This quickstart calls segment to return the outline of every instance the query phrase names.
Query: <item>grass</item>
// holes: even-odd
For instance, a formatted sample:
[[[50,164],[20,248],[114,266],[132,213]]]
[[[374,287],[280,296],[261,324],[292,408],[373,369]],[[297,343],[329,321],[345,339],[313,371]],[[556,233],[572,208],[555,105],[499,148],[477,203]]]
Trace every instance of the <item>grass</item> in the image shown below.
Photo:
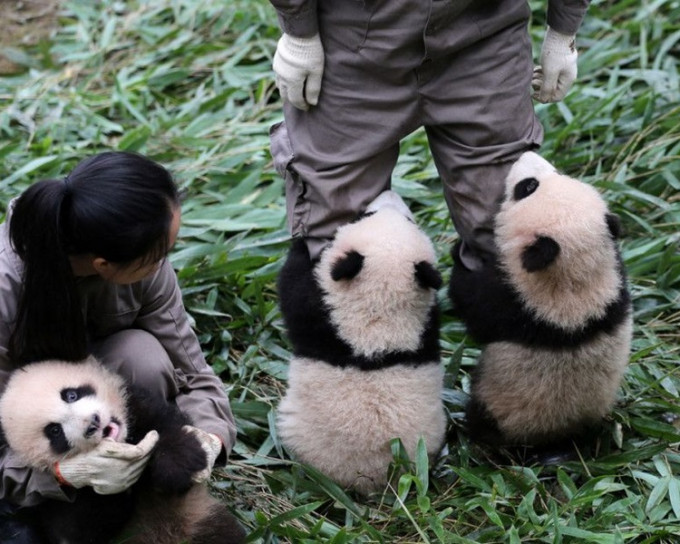
[[[187,191],[180,239],[172,255],[195,326],[208,359],[227,385],[240,433],[228,469],[217,473],[214,486],[253,532],[252,542],[335,543],[479,542],[500,543],[674,543],[680,541],[680,255],[678,251],[680,224],[680,5],[676,0],[594,1],[578,38],[580,79],[563,104],[536,106],[547,135],[542,153],[561,169],[596,185],[623,220],[627,233],[622,245],[633,297],[635,324],[633,351],[618,403],[596,455],[556,466],[498,465],[459,432],[466,390],[479,349],[467,342],[461,324],[450,317],[444,289],[439,296],[444,313],[441,340],[447,374],[446,403],[453,435],[446,454],[433,467],[421,456],[405,461],[395,444],[395,461],[410,468],[395,488],[371,499],[359,499],[320,474],[292,462],[279,442],[272,424],[277,403],[285,389],[290,350],[278,310],[274,282],[287,248],[282,181],[274,171],[268,147],[268,127],[282,118],[271,70],[271,59],[279,33],[273,10],[265,0],[172,0],[123,2],[104,0],[100,2],[64,2],[52,36],[10,54],[23,69],[0,79],[0,211],[4,212],[8,201],[37,179],[63,176],[82,156],[110,148],[138,150],[166,164]],[[405,139],[392,185],[410,202],[419,223],[434,240],[445,276],[451,264],[448,251],[455,238],[422,130]],[[544,25],[544,2],[532,2],[534,43],[539,49]]]

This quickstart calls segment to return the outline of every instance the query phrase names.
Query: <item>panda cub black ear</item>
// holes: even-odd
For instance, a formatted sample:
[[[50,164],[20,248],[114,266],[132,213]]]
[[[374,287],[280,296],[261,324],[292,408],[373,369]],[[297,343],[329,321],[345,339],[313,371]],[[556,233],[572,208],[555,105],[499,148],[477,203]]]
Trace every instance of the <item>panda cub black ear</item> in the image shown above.
[[[610,233],[613,239],[618,239],[622,237],[623,233],[623,229],[622,224],[620,219],[617,215],[610,213],[606,213],[606,222]]]
[[[353,279],[359,273],[363,266],[364,256],[356,251],[350,251],[343,257],[337,260],[333,265],[331,272],[331,276],[334,281]]]
[[[442,278],[440,273],[434,268],[432,264],[426,261],[421,261],[415,264],[415,275],[417,283],[424,289],[432,288],[435,289],[439,289],[442,284]]]
[[[525,270],[529,272],[535,272],[546,268],[556,259],[560,252],[560,246],[553,238],[545,236],[539,236],[532,244],[524,248],[522,255],[522,265]]]
[[[536,178],[530,177],[531,178],[526,178],[520,181],[514,186],[513,193],[513,198],[516,202],[523,199],[534,193],[539,186],[539,182]]]

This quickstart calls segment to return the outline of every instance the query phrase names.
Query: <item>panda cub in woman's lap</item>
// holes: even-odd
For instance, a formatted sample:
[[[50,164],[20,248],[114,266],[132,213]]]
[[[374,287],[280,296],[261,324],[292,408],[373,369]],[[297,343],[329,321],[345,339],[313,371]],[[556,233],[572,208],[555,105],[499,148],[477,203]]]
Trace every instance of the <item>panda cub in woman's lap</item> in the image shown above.
[[[189,421],[174,404],[154,398],[145,391],[128,386],[120,376],[108,370],[92,357],[82,362],[46,361],[29,364],[13,372],[0,399],[0,423],[3,433],[3,440],[26,465],[37,470],[51,470],[54,464],[74,455],[92,450],[105,439],[136,444],[151,430],[157,430],[159,438],[144,472],[138,482],[122,493],[107,495],[96,494],[91,487],[72,489],[72,502],[47,499],[35,506],[22,509],[41,530],[47,542],[58,544],[105,544],[123,536],[128,544],[178,544],[189,541],[193,544],[238,544],[245,540],[245,532],[226,506],[210,495],[206,485],[192,482],[193,475],[207,466],[205,453],[197,439],[183,428]]]

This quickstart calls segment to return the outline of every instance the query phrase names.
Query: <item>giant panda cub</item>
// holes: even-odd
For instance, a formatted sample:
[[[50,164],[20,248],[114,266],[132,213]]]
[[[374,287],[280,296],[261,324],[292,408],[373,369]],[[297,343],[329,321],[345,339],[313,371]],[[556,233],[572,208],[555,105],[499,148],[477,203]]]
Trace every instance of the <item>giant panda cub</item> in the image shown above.
[[[50,471],[55,463],[71,456],[89,451],[106,439],[136,443],[154,428],[160,435],[146,469],[139,481],[122,494],[99,495],[89,487],[73,490],[73,503],[48,498],[36,506],[22,509],[23,513],[41,529],[47,542],[58,544],[107,543],[124,536],[126,544],[178,544],[185,541],[194,544],[237,544],[244,540],[245,532],[226,507],[210,495],[206,485],[193,483],[192,476],[207,466],[205,454],[196,438],[181,428],[189,422],[172,403],[154,401],[145,391],[126,386],[122,377],[108,370],[92,357],[82,362],[45,361],[29,364],[13,372],[0,399],[0,423],[3,433],[3,447],[9,446],[25,465],[35,470]]]
[[[471,399],[467,408],[468,427],[472,437],[498,445],[537,445],[559,447],[594,428],[612,408],[629,357],[632,329],[631,305],[623,266],[617,245],[620,229],[618,218],[609,212],[603,199],[592,186],[560,174],[544,159],[532,152],[523,154],[507,176],[505,199],[494,223],[497,260],[476,271],[467,270],[459,260],[457,247],[453,252],[456,261],[450,284],[450,295],[456,311],[466,324],[469,334],[485,346],[471,380]]]
[[[439,357],[437,290],[442,280],[435,267],[435,253],[429,239],[416,225],[408,208],[396,193],[388,191],[381,194],[356,221],[340,227],[331,243],[322,253],[318,262],[310,260],[304,240],[295,241],[278,280],[281,309],[294,352],[289,368],[288,389],[278,408],[277,427],[281,440],[297,459],[318,469],[344,486],[366,494],[383,489],[388,481],[388,470],[392,457],[390,439],[400,438],[411,459],[421,436],[430,454],[437,452],[443,444],[446,422],[441,398],[443,375]]]

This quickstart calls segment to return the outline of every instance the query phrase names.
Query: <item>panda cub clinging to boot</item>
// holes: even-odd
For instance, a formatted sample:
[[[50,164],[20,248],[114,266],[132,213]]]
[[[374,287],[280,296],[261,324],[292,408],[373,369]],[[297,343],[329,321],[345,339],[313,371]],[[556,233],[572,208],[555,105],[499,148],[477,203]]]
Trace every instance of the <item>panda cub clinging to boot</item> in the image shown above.
[[[534,153],[524,153],[507,176],[505,199],[495,221],[496,260],[479,270],[469,270],[459,261],[457,248],[452,252],[456,261],[450,284],[450,294],[455,310],[465,323],[469,334],[485,346],[471,381],[471,399],[467,408],[468,428],[473,437],[496,444],[553,444],[577,436],[598,423],[612,408],[629,356],[632,328],[632,313],[626,278],[617,243],[620,232],[618,218],[609,212],[603,199],[592,186],[560,174],[546,161]]]
[[[183,427],[190,423],[174,404],[154,398],[145,391],[127,386],[122,377],[108,370],[92,357],[82,362],[46,361],[29,364],[12,372],[0,399],[0,423],[3,433],[1,447],[9,446],[26,467],[51,472],[55,463],[92,450],[104,440],[136,443],[152,430],[158,431],[159,438],[141,478],[129,489],[118,494],[102,495],[94,492],[92,488],[68,489],[72,502],[47,498],[37,505],[20,509],[43,532],[46,542],[58,544],[104,544],[124,535],[128,544],[179,544],[187,541],[193,544],[236,544],[244,541],[245,533],[228,509],[210,495],[206,485],[193,482],[193,476],[207,465],[205,452],[197,439]]]
[[[364,493],[381,490],[387,484],[389,463],[393,460],[389,440],[399,437],[412,459],[418,440],[422,437],[430,454],[438,452],[443,443],[446,423],[441,397],[443,374],[439,359],[438,316],[436,290],[442,283],[435,266],[435,252],[429,239],[416,225],[409,210],[396,193],[389,191],[381,194],[356,221],[340,227],[331,243],[322,253],[318,262],[311,262],[304,240],[295,241],[279,277],[278,286],[281,308],[294,353],[289,369],[288,389],[278,408],[277,427],[282,441],[299,460],[315,467],[341,484]]]

